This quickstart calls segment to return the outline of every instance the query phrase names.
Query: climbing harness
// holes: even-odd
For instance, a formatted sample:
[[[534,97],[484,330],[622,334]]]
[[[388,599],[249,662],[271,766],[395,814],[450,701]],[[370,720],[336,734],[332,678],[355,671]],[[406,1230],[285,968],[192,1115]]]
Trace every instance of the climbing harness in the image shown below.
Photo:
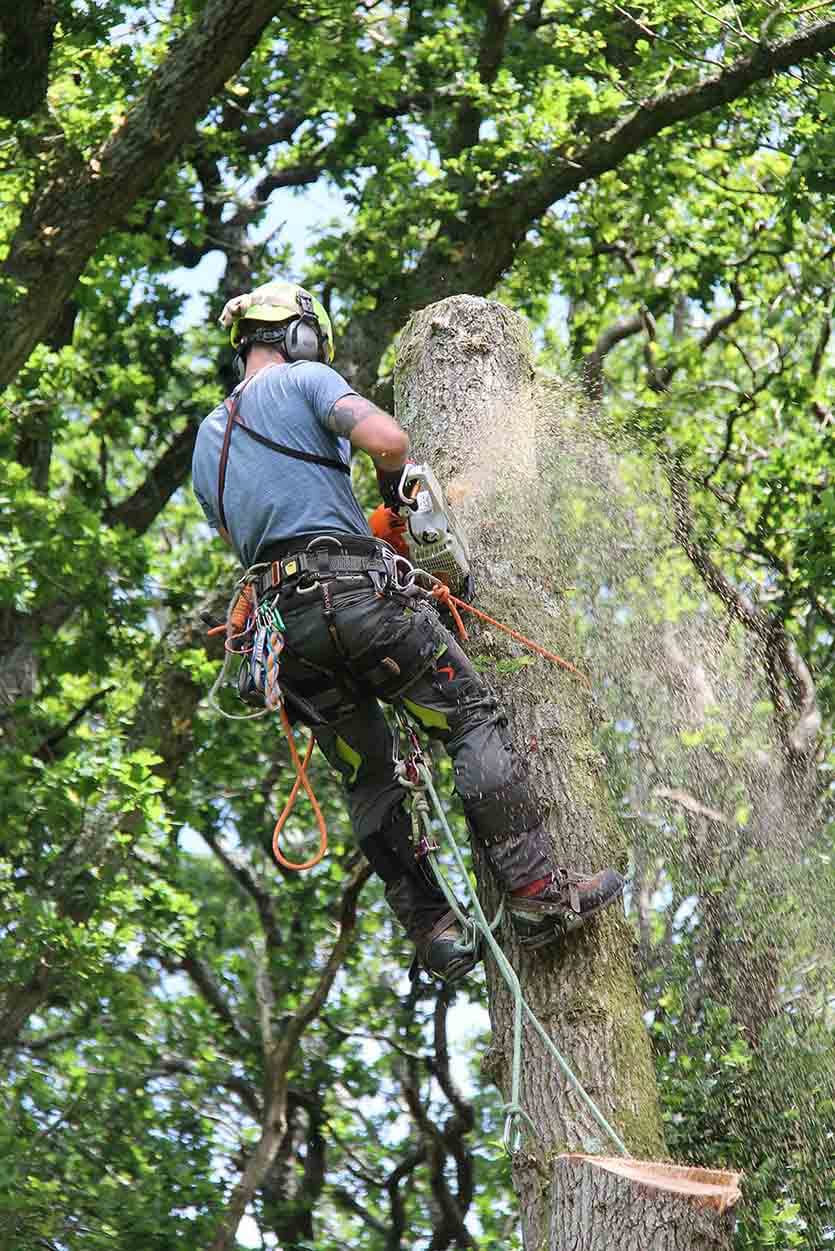
[[[395,769],[411,810],[416,858],[430,857],[440,886],[473,951],[482,940],[487,945],[513,998],[513,1039],[510,1101],[503,1108],[506,1115],[502,1142],[509,1156],[515,1155],[522,1143],[520,1123],[534,1134],[537,1128],[521,1104],[522,1026],[525,1018],[555,1059],[567,1080],[584,1102],[600,1127],[623,1156],[629,1156],[628,1149],[596,1103],[591,1098],[524,998],[517,975],[494,936],[503,915],[503,901],[492,922],[487,919],[434,785],[432,774],[417,736],[399,708],[394,713],[400,734],[409,744],[409,755],[402,759],[398,749],[395,759]],[[464,914],[438,860],[439,849],[432,830],[433,816],[439,823],[468,893],[472,916]]]
[[[450,613],[462,641],[469,637],[459,612],[466,610],[588,683],[588,679],[573,664],[452,594],[449,587],[426,569],[415,568],[410,561],[386,546],[380,548],[378,557],[328,550],[328,542],[342,550],[342,543],[334,535],[315,538],[303,552],[291,552],[278,561],[261,562],[251,566],[237,583],[227,611],[227,623],[211,628],[210,635],[226,632],[224,664],[208,695],[208,705],[221,715],[232,720],[256,719],[278,711],[297,775],[290,796],[274,828],[272,847],[277,862],[289,870],[303,870],[317,865],[327,852],[327,825],[306,772],[315,742],[312,732],[303,760],[299,755],[285,703],[288,698],[312,723],[322,722],[315,709],[280,685],[280,659],[284,644],[284,624],[275,601],[258,597],[278,586],[284,577],[306,575],[320,580],[323,592],[323,613],[339,652],[327,577],[365,572],[379,596],[392,589],[403,597],[430,596]],[[317,853],[303,863],[290,862],[280,850],[279,837],[302,787],[311,802],[320,834]],[[238,676],[238,694],[245,703],[261,705],[256,712],[234,715],[221,707],[217,698],[233,654],[242,658]],[[452,909],[464,924],[456,904]]]

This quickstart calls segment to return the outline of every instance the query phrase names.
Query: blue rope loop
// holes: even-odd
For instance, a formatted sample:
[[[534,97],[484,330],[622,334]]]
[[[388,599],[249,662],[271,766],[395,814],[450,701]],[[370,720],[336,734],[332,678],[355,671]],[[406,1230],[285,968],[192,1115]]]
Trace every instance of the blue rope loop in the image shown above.
[[[516,973],[493,934],[503,917],[504,905],[502,901],[493,922],[488,921],[434,785],[432,774],[414,731],[400,710],[396,708],[395,716],[399,729],[411,746],[410,756],[405,760],[400,758],[397,742],[395,746],[395,772],[407,793],[408,801],[422,823],[429,843],[434,844],[432,825],[432,809],[441,827],[458,869],[467,887],[472,918],[463,913],[438,860],[437,846],[429,850],[441,888],[457,919],[467,932],[472,929],[476,940],[485,942],[513,998],[513,1014],[514,1018],[510,1101],[504,1106],[506,1116],[502,1142],[505,1150],[511,1158],[520,1149],[523,1139],[520,1123],[535,1137],[536,1125],[521,1105],[522,1037],[523,1020],[527,1019],[559,1066],[566,1079],[583,1101],[600,1127],[621,1155],[628,1157],[630,1152],[602,1111],[587,1092],[525,999]]]
[[[512,1158],[520,1149],[523,1141],[523,1133],[517,1122],[522,1122],[532,1137],[536,1136],[537,1130],[533,1120],[520,1105],[512,1103],[503,1104],[502,1110],[506,1115],[502,1139],[502,1144],[506,1154]]]

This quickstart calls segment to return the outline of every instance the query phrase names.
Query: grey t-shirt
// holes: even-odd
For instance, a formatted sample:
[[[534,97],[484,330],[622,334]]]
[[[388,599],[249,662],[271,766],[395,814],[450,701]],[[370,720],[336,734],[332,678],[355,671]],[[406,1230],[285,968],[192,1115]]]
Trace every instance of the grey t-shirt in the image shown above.
[[[350,477],[336,469],[302,461],[265,447],[239,428],[232,428],[223,502],[228,530],[235,550],[244,566],[253,565],[266,545],[308,532],[333,531],[369,535],[368,523],[352,491]],[[239,414],[243,422],[254,432],[299,451],[321,455],[350,465],[350,442],[328,428],[328,417],[335,402],[353,391],[344,378],[330,367],[314,362],[268,365],[232,393],[240,395]],[[221,521],[217,495],[219,462],[228,414],[222,403],[204,419],[198,431],[192,466],[194,491],[211,526],[217,530]]]

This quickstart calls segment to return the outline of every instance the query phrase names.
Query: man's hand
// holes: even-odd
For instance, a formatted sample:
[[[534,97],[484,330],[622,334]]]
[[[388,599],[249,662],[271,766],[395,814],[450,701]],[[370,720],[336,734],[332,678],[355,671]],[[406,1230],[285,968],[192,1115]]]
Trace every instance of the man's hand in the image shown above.
[[[409,558],[409,550],[404,537],[404,532],[406,528],[406,520],[396,511],[382,504],[371,513],[369,520],[370,529],[376,537],[386,542],[400,555]]]
[[[391,510],[397,511],[405,506],[400,491],[400,487],[403,477],[405,466],[401,466],[393,470],[385,469],[379,463],[376,467],[377,480],[381,498],[385,507]]]

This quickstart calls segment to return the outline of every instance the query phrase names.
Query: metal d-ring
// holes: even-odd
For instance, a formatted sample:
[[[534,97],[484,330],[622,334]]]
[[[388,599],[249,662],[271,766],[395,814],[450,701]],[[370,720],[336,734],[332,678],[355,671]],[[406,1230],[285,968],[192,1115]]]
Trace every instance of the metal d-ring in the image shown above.
[[[344,550],[343,542],[335,536],[331,535],[319,535],[309,541],[305,548],[305,552],[309,552],[319,545],[330,543],[335,544],[336,548],[341,551]]]

